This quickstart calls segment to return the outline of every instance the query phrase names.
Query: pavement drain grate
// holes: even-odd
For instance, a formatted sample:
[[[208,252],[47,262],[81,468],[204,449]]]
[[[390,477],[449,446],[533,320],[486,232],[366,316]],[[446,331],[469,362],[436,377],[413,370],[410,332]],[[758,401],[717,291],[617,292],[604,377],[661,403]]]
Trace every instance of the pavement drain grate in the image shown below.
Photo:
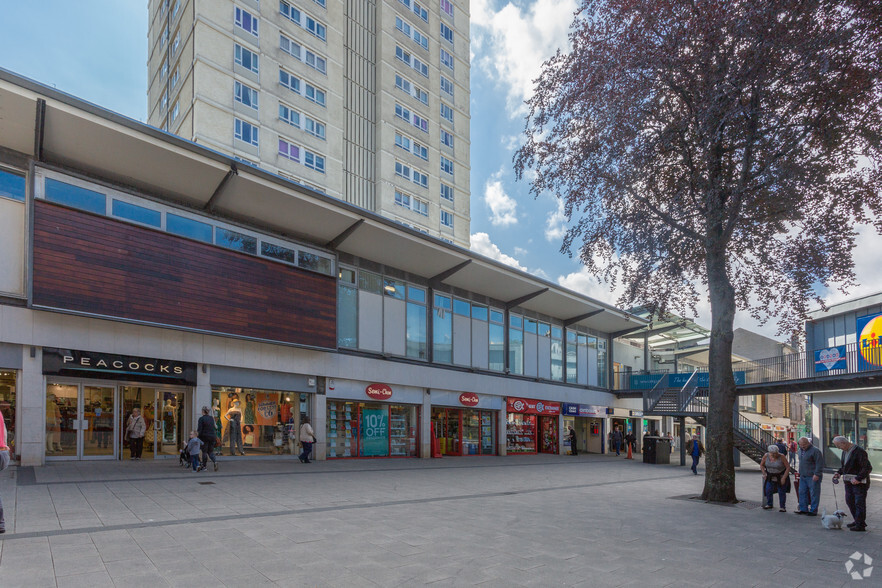
[[[204,482],[198,482],[199,485],[214,485],[215,483],[216,482],[206,481]]]
[[[746,500],[741,500],[736,503],[722,503],[710,502],[703,500],[700,495],[681,495],[668,497],[671,499],[678,500],[700,501],[708,504],[712,504],[720,506],[733,507],[750,510],[758,509],[762,507],[762,502]]]

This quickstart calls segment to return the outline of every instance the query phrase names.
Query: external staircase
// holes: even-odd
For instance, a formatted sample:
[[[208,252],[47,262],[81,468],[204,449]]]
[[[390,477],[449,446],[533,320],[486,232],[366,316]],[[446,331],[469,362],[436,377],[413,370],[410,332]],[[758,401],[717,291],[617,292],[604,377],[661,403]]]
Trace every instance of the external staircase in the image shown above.
[[[663,376],[653,389],[644,393],[644,414],[660,415],[676,417],[690,417],[706,427],[708,410],[708,388],[696,386],[697,378],[690,378],[686,385],[681,387],[668,387],[668,376]],[[775,443],[775,437],[741,412],[736,411],[734,426],[734,445],[742,453],[759,464],[768,446]]]

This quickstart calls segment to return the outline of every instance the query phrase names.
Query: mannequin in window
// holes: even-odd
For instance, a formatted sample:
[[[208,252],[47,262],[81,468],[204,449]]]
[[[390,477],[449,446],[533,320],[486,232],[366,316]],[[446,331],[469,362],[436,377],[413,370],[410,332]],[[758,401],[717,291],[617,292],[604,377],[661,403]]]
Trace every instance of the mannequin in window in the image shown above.
[[[172,399],[167,399],[165,404],[162,408],[163,430],[163,443],[174,443],[176,434],[176,416],[175,414],[176,408],[172,403]]]
[[[214,397],[210,413],[215,422],[215,428],[217,447],[216,455],[222,455],[221,447],[222,445],[222,424],[220,416],[220,399]]]
[[[244,413],[244,417],[243,424],[248,425],[253,425],[256,423],[255,416],[255,394],[246,394],[245,399]]]
[[[230,409],[226,412],[225,417],[229,422],[229,428],[230,450],[231,455],[236,455],[237,451],[241,455],[245,455],[243,448],[242,437],[242,413],[239,400],[234,400]]]
[[[55,395],[51,393],[47,395],[46,414],[46,449],[49,454],[63,451],[60,442],[61,411],[59,409]]]

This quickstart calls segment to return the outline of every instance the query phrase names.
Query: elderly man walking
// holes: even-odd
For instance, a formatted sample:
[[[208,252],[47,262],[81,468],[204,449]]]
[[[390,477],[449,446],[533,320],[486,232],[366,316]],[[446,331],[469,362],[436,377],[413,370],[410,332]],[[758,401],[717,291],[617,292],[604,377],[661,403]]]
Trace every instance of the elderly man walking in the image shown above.
[[[824,466],[824,457],[820,450],[812,445],[809,439],[802,436],[798,441],[800,452],[798,470],[798,509],[794,512],[801,515],[816,516],[820,500],[821,484]]]
[[[837,484],[841,476],[845,486],[846,502],[855,522],[847,524],[851,531],[857,531],[861,532],[866,530],[866,501],[867,493],[870,483],[870,474],[872,468],[866,451],[841,435],[833,438],[833,444],[842,451],[842,466],[834,473],[833,482]]]

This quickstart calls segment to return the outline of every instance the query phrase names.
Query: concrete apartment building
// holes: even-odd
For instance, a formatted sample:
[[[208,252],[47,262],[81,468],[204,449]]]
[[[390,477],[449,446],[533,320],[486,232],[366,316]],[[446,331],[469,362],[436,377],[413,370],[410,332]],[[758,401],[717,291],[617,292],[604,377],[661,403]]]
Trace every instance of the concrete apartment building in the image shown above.
[[[148,123],[154,126],[270,172],[460,246],[469,247],[470,222],[469,111],[469,0],[149,0]]]

